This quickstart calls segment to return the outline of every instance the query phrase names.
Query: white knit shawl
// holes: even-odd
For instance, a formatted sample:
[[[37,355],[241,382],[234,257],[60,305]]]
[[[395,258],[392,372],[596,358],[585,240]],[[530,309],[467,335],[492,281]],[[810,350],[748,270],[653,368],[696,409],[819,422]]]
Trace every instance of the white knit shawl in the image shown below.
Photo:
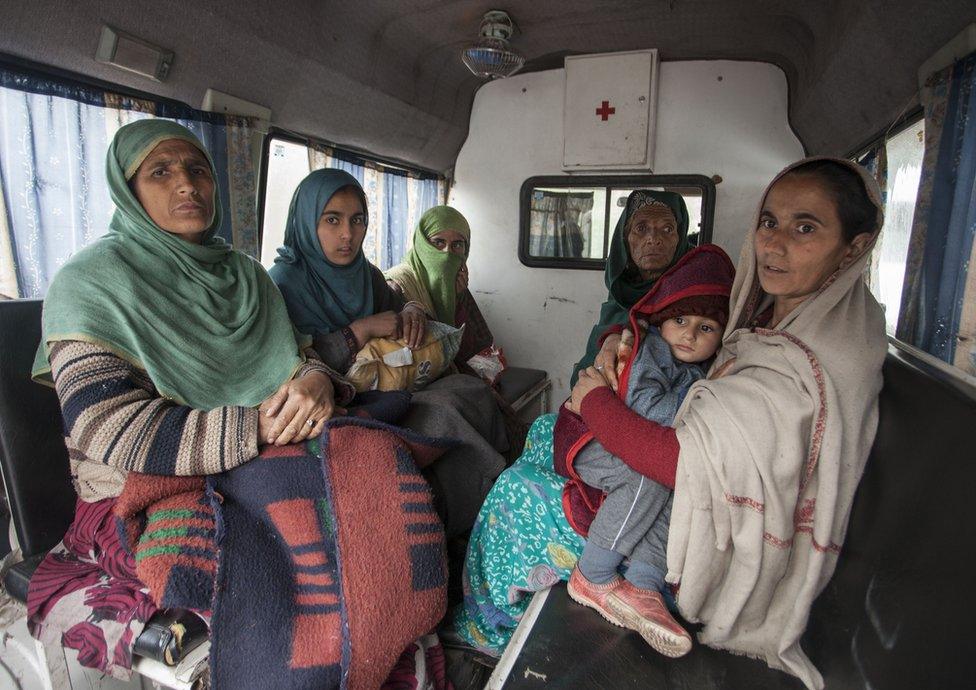
[[[772,329],[749,329],[746,324],[772,301],[759,287],[754,246],[759,211],[742,251],[732,292],[730,320],[713,370],[736,358],[725,377],[700,381],[693,386],[675,419],[680,451],[668,548],[668,582],[681,583],[677,602],[686,619],[705,623],[699,638],[702,643],[765,660],[771,666],[795,674],[810,688],[822,688],[823,678],[799,646],[812,603],[832,576],[844,538],[852,503],[877,427],[881,371],[886,349],[884,313],[863,281],[863,273],[883,219],[879,188],[867,171],[845,160],[833,159],[859,173],[878,209],[878,228],[863,255],[830,277],[817,294],[803,303]],[[804,160],[778,174],[771,185]]]

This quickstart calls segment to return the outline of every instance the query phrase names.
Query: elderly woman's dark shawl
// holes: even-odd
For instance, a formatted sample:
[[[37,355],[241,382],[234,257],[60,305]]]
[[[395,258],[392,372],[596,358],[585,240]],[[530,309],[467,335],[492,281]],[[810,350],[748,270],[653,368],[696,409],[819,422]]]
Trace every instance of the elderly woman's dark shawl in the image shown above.
[[[580,370],[592,365],[599,349],[598,341],[610,326],[625,324],[631,307],[653,286],[655,279],[642,280],[631,262],[624,231],[632,214],[633,201],[638,194],[663,203],[671,208],[677,222],[678,242],[672,259],[666,268],[670,268],[689,248],[687,240],[689,221],[687,208],[680,194],[670,192],[646,190],[635,190],[628,198],[625,212],[621,214],[611,238],[605,271],[605,283],[608,289],[608,297],[601,307],[599,319],[589,335],[584,356],[574,367],[570,385],[575,385]]]

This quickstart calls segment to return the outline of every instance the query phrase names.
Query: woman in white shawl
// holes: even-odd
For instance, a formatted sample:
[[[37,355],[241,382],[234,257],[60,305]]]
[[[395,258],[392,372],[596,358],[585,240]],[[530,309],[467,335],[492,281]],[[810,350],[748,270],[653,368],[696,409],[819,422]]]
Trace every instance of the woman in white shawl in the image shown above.
[[[815,158],[797,162],[778,174],[766,191],[742,252],[731,298],[729,323],[710,378],[693,385],[676,417],[674,430],[658,427],[657,435],[674,434],[646,451],[666,463],[666,448],[678,446],[667,555],[668,581],[679,585],[677,603],[684,618],[705,623],[698,639],[706,644],[759,658],[798,677],[810,688],[822,688],[823,678],[799,646],[813,601],[831,578],[844,538],[851,507],[876,431],[886,341],[883,312],[862,277],[883,220],[880,192],[873,178],[858,166],[842,159]],[[616,399],[605,392],[585,398],[607,384],[599,370],[591,366],[573,391],[573,398],[593,432],[598,416],[606,418],[608,428],[618,429]],[[595,363],[602,368],[612,363],[613,337]]]

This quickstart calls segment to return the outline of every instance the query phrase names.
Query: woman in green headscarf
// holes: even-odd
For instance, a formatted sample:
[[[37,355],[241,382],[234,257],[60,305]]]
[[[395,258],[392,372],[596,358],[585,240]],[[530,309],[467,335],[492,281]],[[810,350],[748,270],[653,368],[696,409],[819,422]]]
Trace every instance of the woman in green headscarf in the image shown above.
[[[600,340],[612,326],[625,324],[630,309],[653,285],[655,281],[689,249],[687,238],[689,223],[687,208],[680,194],[665,191],[635,190],[629,195],[625,209],[616,226],[611,241],[605,269],[605,283],[609,292],[607,301],[601,306],[600,317],[589,336],[584,357],[575,365],[571,380],[571,386],[576,384],[579,371],[591,365],[600,358],[601,346],[615,353],[618,335]],[[611,366],[607,370],[616,386],[616,378]]]
[[[280,294],[259,263],[232,248],[216,235],[222,217],[213,163],[200,141],[186,128],[171,121],[149,119],[119,129],[108,151],[106,169],[115,211],[108,234],[73,257],[56,275],[45,300],[42,323],[43,333],[33,373],[38,380],[54,384],[61,402],[74,479],[82,501],[93,503],[118,497],[128,471],[165,475],[205,475],[229,469],[257,456],[259,443],[297,443],[320,431],[336,406],[352,398],[351,388],[297,340]]]
[[[402,263],[388,270],[385,274],[389,285],[406,299],[418,302],[430,316],[441,322],[456,326],[465,325],[464,336],[455,362],[462,365],[473,356],[493,343],[493,337],[477,304],[468,289],[468,274],[466,263],[470,250],[470,227],[465,217],[451,206],[436,206],[423,213],[413,235],[412,244]]]

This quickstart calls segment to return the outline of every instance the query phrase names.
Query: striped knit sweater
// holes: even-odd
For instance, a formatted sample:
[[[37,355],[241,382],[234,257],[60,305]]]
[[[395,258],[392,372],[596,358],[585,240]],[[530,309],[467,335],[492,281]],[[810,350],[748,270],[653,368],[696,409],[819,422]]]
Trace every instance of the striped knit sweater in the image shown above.
[[[56,390],[61,404],[65,438],[75,488],[81,498],[89,502],[117,496],[121,493],[126,473],[132,471],[160,475],[201,475],[217,473],[240,465],[258,454],[258,409],[233,406],[204,411],[177,404],[161,396],[145,372],[100,346],[81,341],[59,341],[51,348],[50,359]],[[342,405],[351,400],[355,390],[343,378],[321,362],[312,349],[306,351],[307,360],[296,372],[295,379],[313,371],[321,371],[330,375],[336,390],[336,403]]]

